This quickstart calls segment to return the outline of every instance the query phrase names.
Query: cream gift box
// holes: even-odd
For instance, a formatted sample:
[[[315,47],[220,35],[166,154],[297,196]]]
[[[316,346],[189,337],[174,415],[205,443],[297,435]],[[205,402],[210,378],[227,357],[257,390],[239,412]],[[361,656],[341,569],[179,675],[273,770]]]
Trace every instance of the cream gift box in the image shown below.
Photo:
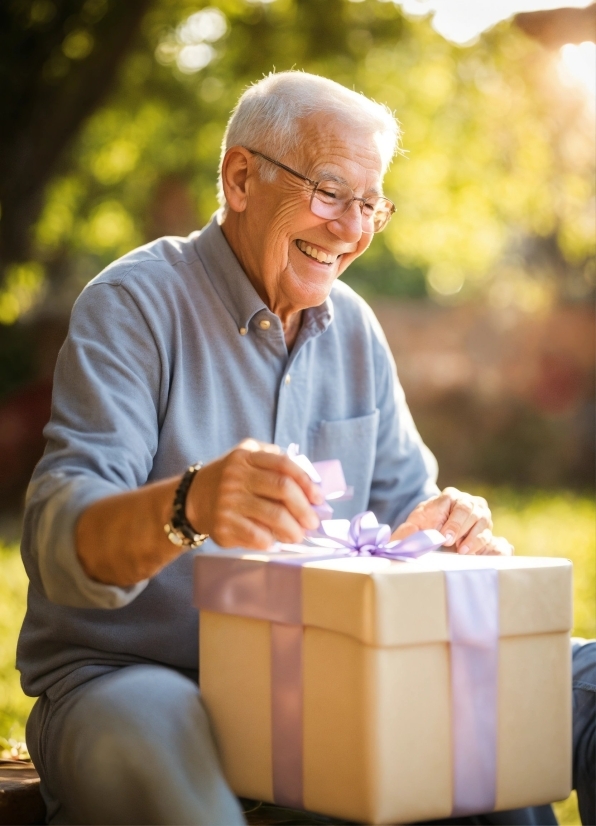
[[[571,788],[571,683],[569,637],[572,620],[572,566],[568,560],[515,557],[462,557],[448,552],[431,553],[408,563],[373,557],[322,558],[319,550],[293,548],[276,553],[225,553],[196,555],[195,601],[200,609],[200,684],[228,781],[236,794],[368,823],[406,823],[475,811],[502,810],[567,798]],[[482,577],[492,576],[496,625],[493,670],[478,680],[474,669],[491,653],[473,633],[490,595],[482,591]],[[467,610],[472,635],[463,647],[453,637],[449,600]],[[481,588],[466,609],[466,588],[478,581]],[[471,655],[467,677],[457,657]]]

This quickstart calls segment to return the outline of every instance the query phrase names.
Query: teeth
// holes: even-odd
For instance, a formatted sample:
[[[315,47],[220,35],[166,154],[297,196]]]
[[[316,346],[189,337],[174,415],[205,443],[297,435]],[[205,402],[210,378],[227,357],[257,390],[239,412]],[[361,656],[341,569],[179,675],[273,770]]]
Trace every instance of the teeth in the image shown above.
[[[311,257],[322,263],[332,263],[336,260],[337,256],[320,251],[313,247],[307,244],[303,241],[299,240],[297,243],[299,249]]]

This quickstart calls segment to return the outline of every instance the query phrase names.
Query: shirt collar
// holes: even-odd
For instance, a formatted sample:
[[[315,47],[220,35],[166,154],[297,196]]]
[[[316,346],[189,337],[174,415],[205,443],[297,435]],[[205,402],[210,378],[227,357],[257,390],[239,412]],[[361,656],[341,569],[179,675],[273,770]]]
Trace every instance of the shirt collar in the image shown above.
[[[228,243],[224,235],[218,220],[218,212],[194,239],[195,248],[213,285],[224,305],[231,315],[239,331],[246,333],[252,318],[258,313],[272,314],[257,293]],[[325,331],[333,319],[333,306],[330,296],[320,306],[307,309],[304,314],[302,329],[313,337]]]
[[[233,318],[239,330],[247,330],[251,319],[255,314],[267,309],[240,265],[226,239],[218,222],[216,213],[207,225],[195,239],[195,247],[209,277],[222,302]]]

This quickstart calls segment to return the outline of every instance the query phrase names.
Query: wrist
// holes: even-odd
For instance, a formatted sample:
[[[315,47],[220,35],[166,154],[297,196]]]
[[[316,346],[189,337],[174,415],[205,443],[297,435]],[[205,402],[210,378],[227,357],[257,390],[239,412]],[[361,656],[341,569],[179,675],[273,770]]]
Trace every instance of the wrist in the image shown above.
[[[208,534],[200,532],[193,521],[197,517],[189,503],[188,495],[197,474],[202,466],[202,463],[197,463],[188,468],[182,476],[174,494],[170,517],[164,526],[164,531],[172,544],[183,549],[195,548],[201,545],[208,538]]]
[[[186,500],[186,516],[189,522],[197,533],[206,534],[211,534],[210,523],[208,517],[208,504],[207,499],[208,493],[208,489],[205,485],[206,468],[203,466],[196,473],[188,492]]]

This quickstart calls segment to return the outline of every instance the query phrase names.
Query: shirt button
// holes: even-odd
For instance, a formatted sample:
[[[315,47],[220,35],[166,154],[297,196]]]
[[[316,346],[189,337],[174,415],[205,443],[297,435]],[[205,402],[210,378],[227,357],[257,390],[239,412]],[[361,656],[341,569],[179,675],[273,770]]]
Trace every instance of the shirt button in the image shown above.
[[[267,330],[270,328],[271,324],[270,320],[266,319],[263,319],[258,322],[259,323],[259,327],[263,330]]]
[[[239,330],[240,335],[244,336],[245,335],[247,334],[247,328],[243,327],[240,327]]]
[[[291,382],[291,375],[289,374],[287,374],[284,382],[286,386],[290,384]]]

